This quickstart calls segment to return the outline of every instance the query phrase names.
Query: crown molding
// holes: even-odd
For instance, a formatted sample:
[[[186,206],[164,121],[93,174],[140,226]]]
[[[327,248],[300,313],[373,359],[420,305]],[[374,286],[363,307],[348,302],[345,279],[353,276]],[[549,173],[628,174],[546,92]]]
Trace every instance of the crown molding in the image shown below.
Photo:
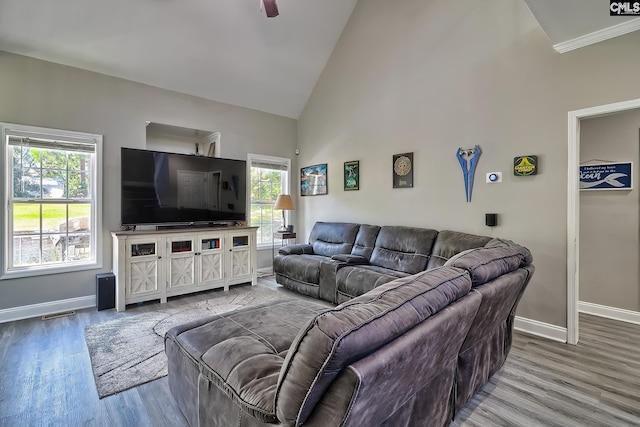
[[[609,27],[563,42],[553,45],[553,47],[557,52],[562,53],[568,52],[580,48],[623,35],[635,31],[640,30],[640,18],[636,18],[631,20]]]

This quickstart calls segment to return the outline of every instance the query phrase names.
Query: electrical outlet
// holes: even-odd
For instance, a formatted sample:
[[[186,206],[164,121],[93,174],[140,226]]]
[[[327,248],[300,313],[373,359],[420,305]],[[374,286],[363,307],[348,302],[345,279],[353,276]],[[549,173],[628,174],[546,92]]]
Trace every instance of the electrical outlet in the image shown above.
[[[502,172],[488,172],[486,175],[486,183],[501,183],[502,181]]]

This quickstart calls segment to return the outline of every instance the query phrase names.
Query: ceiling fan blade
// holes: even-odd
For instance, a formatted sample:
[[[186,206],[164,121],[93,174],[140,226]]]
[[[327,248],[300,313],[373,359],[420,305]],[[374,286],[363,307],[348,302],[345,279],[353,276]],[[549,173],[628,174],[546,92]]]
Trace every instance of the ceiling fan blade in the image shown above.
[[[279,15],[278,8],[276,2],[276,0],[263,0],[263,2],[265,9],[267,17],[271,17],[269,18],[275,17]]]

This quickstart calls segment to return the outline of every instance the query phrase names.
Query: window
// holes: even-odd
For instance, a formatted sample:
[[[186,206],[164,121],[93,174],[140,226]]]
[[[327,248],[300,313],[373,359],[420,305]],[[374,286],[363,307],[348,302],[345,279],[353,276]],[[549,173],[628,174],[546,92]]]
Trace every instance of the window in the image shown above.
[[[273,239],[273,234],[282,224],[282,211],[274,211],[273,207],[279,194],[289,194],[289,181],[290,159],[249,154],[248,161],[250,168],[250,204],[251,208],[250,225],[259,227],[257,235],[257,245],[271,246]]]
[[[98,169],[102,137],[97,135],[0,123],[2,131],[5,180],[4,196],[6,217],[3,222],[3,243],[5,247],[2,271],[3,278],[76,270],[99,267],[100,256],[100,202],[97,189],[101,177]]]

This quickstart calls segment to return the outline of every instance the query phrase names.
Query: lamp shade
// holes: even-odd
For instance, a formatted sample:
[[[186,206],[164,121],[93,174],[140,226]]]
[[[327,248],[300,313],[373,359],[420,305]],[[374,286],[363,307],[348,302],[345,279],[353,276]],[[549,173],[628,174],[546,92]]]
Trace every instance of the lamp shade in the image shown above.
[[[278,197],[273,208],[273,209],[280,210],[294,210],[294,208],[292,200],[290,195],[284,194],[282,194],[278,196]]]

